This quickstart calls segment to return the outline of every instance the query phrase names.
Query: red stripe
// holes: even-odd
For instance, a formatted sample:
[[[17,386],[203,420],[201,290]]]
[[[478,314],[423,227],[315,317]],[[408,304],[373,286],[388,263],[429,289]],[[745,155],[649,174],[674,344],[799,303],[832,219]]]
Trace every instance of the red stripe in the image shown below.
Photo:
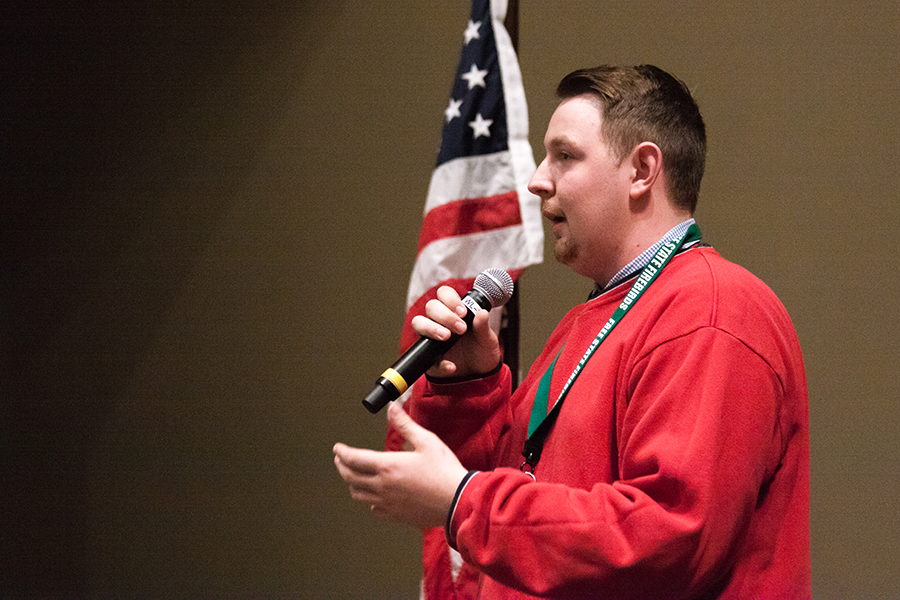
[[[430,243],[443,238],[470,234],[517,225],[522,223],[518,199],[516,190],[488,197],[458,200],[434,208],[426,214],[420,234],[418,252]]]

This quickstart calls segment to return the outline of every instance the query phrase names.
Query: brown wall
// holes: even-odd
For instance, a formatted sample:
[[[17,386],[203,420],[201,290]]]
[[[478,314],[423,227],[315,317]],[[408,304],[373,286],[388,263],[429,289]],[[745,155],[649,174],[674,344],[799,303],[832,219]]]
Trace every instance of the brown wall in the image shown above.
[[[418,535],[404,527],[376,520],[352,502],[332,465],[330,447],[336,440],[378,448],[385,421],[362,410],[359,400],[395,353],[424,200],[469,3],[373,2],[266,3],[197,1],[178,7],[147,1],[135,3],[70,2],[50,11],[26,3],[4,18],[2,108],[2,377],[0,383],[0,595],[185,597],[218,596],[414,598],[419,584]],[[521,0],[520,53],[537,159],[557,80],[572,69],[606,62],[659,64],[689,82],[705,114],[711,145],[698,218],[709,242],[768,282],[789,308],[804,348],[811,396],[813,569],[815,597],[888,597],[900,594],[898,399],[897,253],[892,249],[900,229],[899,7],[895,2],[669,2],[554,3]],[[523,362],[533,360],[554,324],[589,288],[548,255],[546,264],[529,269],[522,280]]]

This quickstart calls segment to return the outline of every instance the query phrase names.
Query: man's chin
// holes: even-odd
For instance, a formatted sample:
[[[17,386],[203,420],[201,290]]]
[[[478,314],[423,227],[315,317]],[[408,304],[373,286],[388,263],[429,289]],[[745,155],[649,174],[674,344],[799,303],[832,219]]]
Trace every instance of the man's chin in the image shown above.
[[[576,249],[570,246],[562,244],[557,239],[557,244],[554,245],[554,256],[558,262],[569,267],[574,262],[577,257],[577,253]]]

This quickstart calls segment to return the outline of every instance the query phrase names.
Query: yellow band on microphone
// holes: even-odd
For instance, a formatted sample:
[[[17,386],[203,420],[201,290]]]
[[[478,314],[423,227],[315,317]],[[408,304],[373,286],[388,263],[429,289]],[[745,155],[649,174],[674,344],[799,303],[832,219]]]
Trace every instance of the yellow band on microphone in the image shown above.
[[[408,389],[408,384],[399,372],[398,372],[392,368],[389,368],[381,375],[390,381],[401,395]]]

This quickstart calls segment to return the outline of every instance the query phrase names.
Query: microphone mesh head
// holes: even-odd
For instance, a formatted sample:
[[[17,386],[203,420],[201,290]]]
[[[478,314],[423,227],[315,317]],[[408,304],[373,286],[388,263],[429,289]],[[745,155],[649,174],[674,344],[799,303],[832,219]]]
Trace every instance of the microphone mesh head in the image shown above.
[[[490,300],[492,308],[496,308],[505,304],[511,297],[514,290],[514,286],[512,278],[505,270],[498,268],[490,268],[480,273],[476,278],[473,287],[481,292]]]

